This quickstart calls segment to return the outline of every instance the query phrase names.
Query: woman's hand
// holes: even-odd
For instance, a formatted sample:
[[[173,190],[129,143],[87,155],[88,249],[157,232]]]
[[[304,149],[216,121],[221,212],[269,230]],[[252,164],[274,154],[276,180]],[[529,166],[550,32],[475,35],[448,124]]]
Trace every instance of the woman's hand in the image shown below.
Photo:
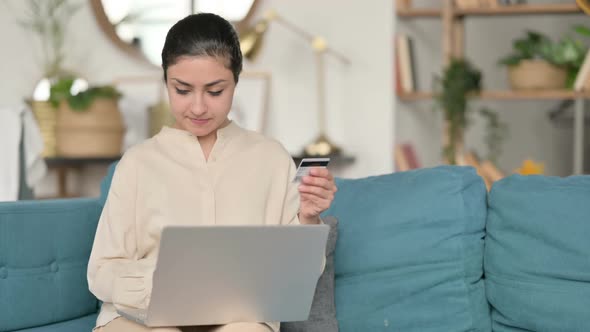
[[[333,177],[329,170],[325,168],[312,168],[309,175],[302,178],[299,188],[300,196],[300,202],[299,219],[302,224],[316,224],[320,222],[320,214],[329,208],[334,198],[334,196],[337,190]]]

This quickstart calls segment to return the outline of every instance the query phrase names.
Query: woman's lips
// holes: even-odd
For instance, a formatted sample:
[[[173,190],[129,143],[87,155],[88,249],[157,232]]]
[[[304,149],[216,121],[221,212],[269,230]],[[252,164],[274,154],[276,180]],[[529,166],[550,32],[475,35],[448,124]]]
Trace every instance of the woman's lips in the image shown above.
[[[204,125],[206,124],[211,120],[207,119],[195,119],[191,118],[190,120],[193,124],[198,125]]]

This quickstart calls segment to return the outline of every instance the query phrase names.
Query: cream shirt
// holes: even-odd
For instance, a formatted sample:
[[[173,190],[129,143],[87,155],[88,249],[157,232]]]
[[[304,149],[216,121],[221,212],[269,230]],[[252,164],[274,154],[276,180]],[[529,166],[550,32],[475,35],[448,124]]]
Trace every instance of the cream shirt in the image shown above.
[[[289,224],[298,223],[299,199],[297,184],[292,182],[296,171],[292,158],[280,143],[231,123],[218,131],[217,139],[207,162],[196,137],[186,131],[165,127],[154,137],[128,150],[117,166],[105,206],[99,221],[89,262],[87,275],[90,291],[104,303],[97,320],[97,326],[102,326],[119,316],[113,303],[140,308],[145,308],[149,302],[153,269],[158,250],[161,231],[163,227],[172,223],[184,225],[205,225],[209,224],[234,225],[256,222],[263,224]],[[276,331],[280,328],[278,323],[266,323]]]

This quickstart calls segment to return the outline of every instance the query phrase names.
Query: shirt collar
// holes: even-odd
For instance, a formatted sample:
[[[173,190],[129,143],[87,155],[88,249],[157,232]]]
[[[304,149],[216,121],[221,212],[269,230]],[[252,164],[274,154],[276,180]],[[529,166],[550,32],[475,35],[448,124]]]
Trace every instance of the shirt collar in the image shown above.
[[[237,125],[234,121],[230,121],[229,124],[224,127],[217,130],[217,140],[223,140],[230,139],[234,137],[238,136],[242,133],[243,129]],[[194,135],[189,132],[185,130],[175,128],[167,126],[163,126],[159,134],[160,135],[174,137],[187,137],[194,138]]]

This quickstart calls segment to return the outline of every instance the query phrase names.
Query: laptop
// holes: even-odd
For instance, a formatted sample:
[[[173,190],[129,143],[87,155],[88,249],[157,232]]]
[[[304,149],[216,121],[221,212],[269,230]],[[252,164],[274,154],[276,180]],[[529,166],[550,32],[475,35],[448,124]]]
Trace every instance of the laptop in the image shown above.
[[[163,229],[153,282],[151,299],[147,309],[118,308],[118,312],[124,317],[149,327],[205,325],[219,325],[237,322],[276,322],[303,321],[308,319],[317,282],[322,272],[329,225],[277,225],[273,226],[168,226]]]

